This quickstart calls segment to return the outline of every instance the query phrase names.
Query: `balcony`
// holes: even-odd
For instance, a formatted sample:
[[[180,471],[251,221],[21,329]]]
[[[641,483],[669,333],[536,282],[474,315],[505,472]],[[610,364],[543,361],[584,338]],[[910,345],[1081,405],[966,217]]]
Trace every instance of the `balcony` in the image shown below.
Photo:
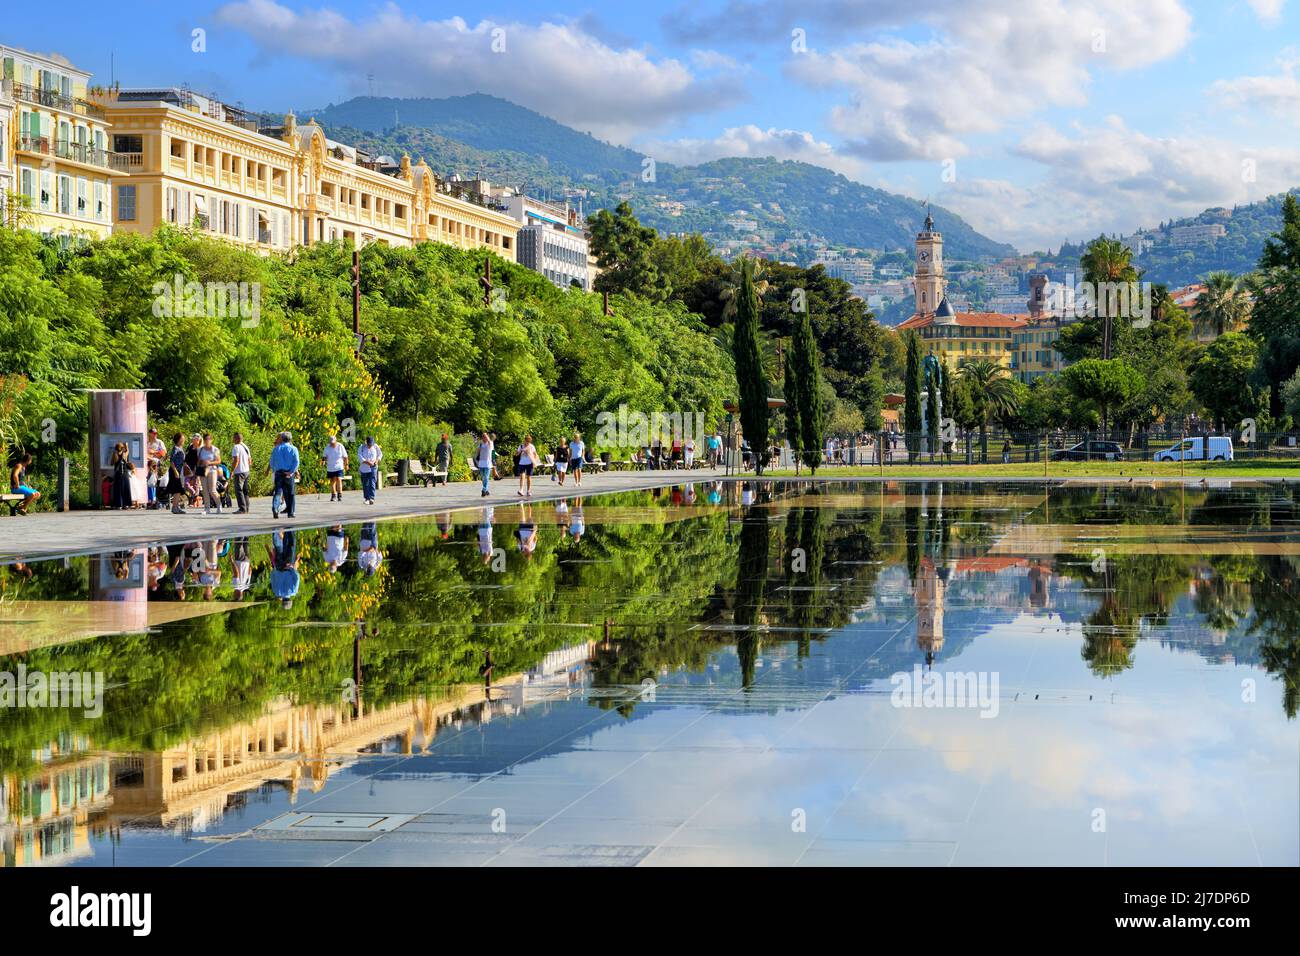
[[[20,101],[101,121],[105,121],[105,111],[100,107],[85,100],[67,96],[55,90],[46,90],[7,79],[3,81],[3,88]]]
[[[130,156],[138,156],[141,154],[118,154],[108,150],[98,149],[90,145],[59,139],[51,139],[47,137],[35,137],[24,133],[19,138],[17,149],[23,152],[46,156],[112,171],[130,172]]]

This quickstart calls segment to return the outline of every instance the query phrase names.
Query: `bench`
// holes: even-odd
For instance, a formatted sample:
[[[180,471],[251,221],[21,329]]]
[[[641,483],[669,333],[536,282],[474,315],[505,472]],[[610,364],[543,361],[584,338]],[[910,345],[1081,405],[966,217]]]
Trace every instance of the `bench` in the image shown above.
[[[25,499],[23,495],[12,493],[0,494],[0,503],[8,504],[10,511],[10,515],[15,516],[19,507]]]
[[[426,470],[419,459],[408,459],[407,479],[409,484],[419,483],[422,487],[426,487],[432,482],[435,486],[439,483],[447,484],[447,472],[433,468]]]

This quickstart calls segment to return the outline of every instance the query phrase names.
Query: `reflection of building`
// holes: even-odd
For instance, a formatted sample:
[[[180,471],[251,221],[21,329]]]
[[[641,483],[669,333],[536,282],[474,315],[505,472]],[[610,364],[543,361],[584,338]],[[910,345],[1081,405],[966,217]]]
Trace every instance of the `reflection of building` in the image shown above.
[[[40,765],[37,770],[23,775],[11,774],[0,777],[0,852],[5,867],[66,863],[75,858],[89,855],[90,815],[107,807],[109,800],[109,757],[88,755],[89,743],[84,737],[68,736],[33,755]]]
[[[917,647],[926,654],[926,663],[933,663],[934,657],[942,650],[944,642],[943,622],[945,597],[948,573],[946,568],[938,568],[933,559],[927,557],[922,559],[915,585],[915,601],[917,612]]]

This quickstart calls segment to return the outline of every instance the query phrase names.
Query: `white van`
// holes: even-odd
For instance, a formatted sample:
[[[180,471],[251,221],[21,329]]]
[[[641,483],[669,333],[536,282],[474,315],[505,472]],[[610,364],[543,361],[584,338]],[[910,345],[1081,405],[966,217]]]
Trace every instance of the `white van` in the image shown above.
[[[1157,462],[1170,462],[1182,460],[1191,461],[1207,459],[1204,446],[1206,439],[1202,437],[1191,437],[1167,449],[1156,452],[1152,459]],[[1232,440],[1230,436],[1210,436],[1208,460],[1225,461],[1232,461],[1234,457]]]

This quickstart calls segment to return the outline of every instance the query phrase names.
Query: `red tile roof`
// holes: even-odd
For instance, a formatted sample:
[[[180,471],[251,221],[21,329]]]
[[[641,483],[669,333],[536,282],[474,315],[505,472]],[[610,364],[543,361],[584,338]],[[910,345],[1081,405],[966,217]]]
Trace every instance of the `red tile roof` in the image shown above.
[[[1026,315],[1014,315],[990,312],[957,312],[954,325],[966,327],[987,327],[1022,328],[1028,325],[1030,318]],[[934,325],[934,313],[916,314],[898,325],[898,329],[920,329]]]

